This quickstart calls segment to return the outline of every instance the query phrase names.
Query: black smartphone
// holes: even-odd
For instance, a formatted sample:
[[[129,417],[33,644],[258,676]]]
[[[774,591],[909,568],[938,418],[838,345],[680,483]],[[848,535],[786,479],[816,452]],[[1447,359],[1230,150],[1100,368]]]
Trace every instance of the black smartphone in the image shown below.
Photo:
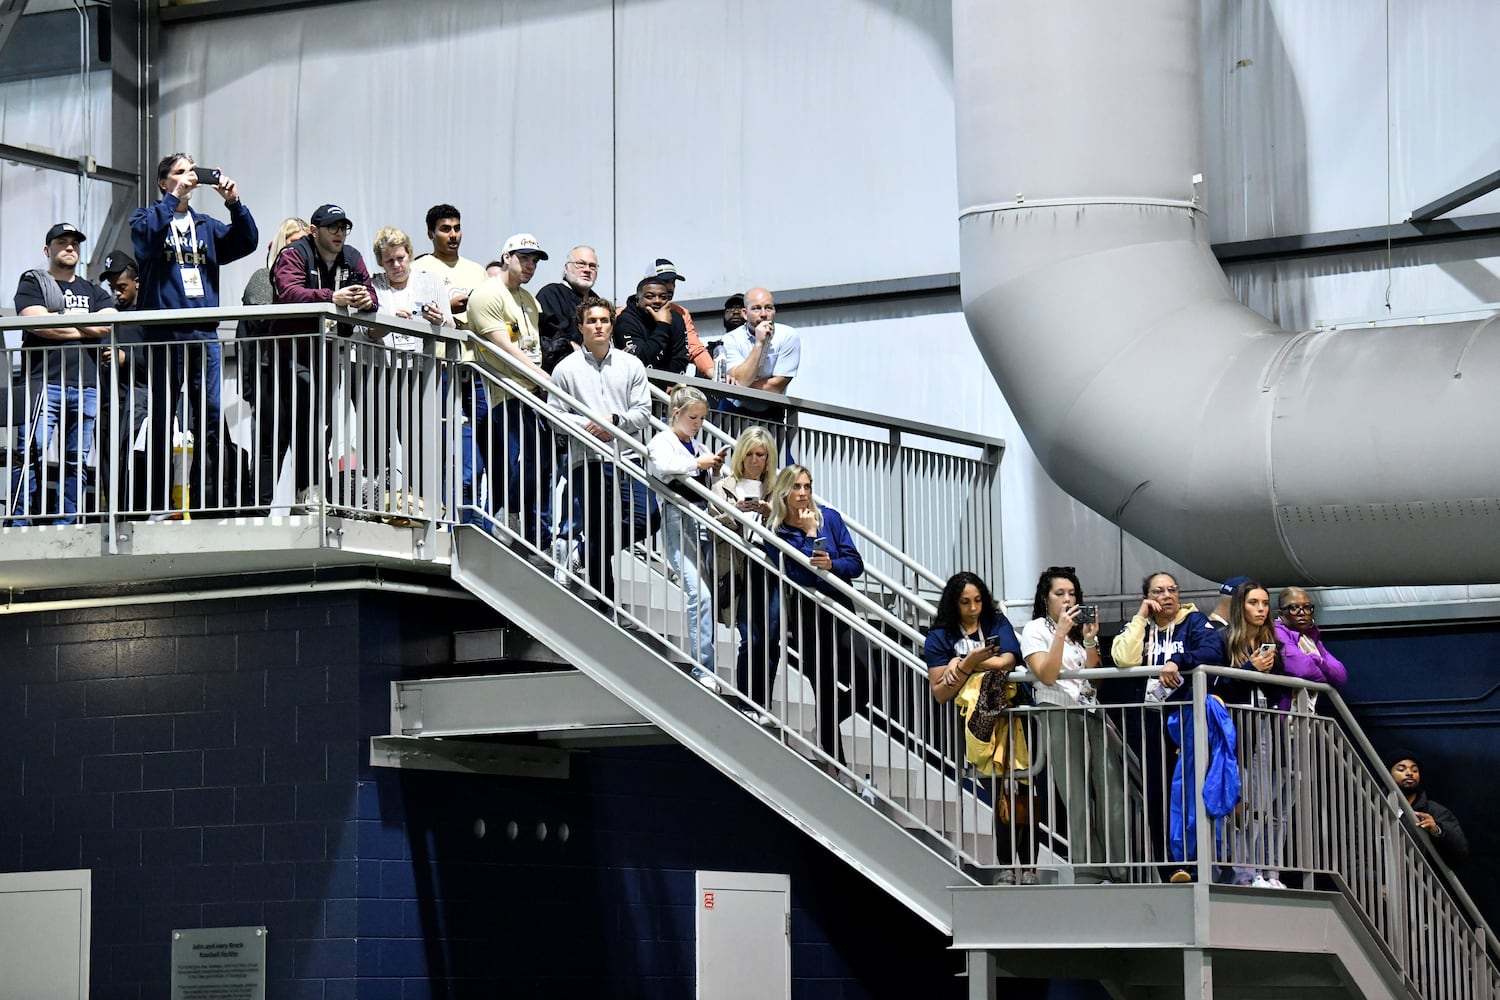
[[[985,646],[992,651],[998,651],[1001,646],[1001,639],[997,636],[990,636],[985,641]]]
[[[1081,605],[1076,608],[1076,613],[1074,617],[1075,622],[1081,624],[1088,624],[1097,622],[1097,606],[1085,606]]]
[[[217,186],[221,181],[222,175],[220,169],[200,166],[195,166],[193,170],[199,185],[210,186]]]

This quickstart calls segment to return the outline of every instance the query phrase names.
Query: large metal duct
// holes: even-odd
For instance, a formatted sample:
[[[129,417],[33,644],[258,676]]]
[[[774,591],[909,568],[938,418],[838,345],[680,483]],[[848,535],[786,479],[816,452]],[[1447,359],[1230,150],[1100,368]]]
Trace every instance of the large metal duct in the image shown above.
[[[1269,581],[1351,585],[1500,582],[1500,342],[1494,321],[1290,334],[1238,303],[1210,250],[1207,221],[1199,205],[1202,165],[1199,1],[956,0],[953,18],[963,302],[972,334],[1043,467],[1062,488],[1139,538],[1211,579],[1245,572]]]

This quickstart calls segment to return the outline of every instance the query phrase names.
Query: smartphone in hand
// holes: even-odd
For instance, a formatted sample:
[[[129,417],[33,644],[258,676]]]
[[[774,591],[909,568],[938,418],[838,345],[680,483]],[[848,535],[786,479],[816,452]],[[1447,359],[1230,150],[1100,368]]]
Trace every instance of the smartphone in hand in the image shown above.
[[[220,169],[200,166],[195,166],[193,169],[198,185],[214,187],[219,185],[223,176]]]
[[[1263,653],[1270,651],[1274,653],[1277,647],[1277,644],[1273,642],[1268,642],[1262,644],[1259,648],[1258,652]]]
[[[814,539],[813,546],[814,553],[822,553],[826,554],[828,551],[826,536],[819,536]]]

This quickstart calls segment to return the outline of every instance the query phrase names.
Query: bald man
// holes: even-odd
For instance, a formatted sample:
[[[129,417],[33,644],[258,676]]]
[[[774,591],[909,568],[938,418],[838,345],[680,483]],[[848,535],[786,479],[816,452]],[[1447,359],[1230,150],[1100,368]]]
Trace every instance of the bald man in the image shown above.
[[[744,298],[745,324],[727,333],[722,341],[722,352],[727,361],[727,377],[734,384],[771,393],[785,394],[798,371],[800,363],[800,337],[795,329],[775,322],[776,308],[772,292],[757,286],[746,292]],[[759,420],[782,422],[786,408],[765,402],[726,396],[721,403],[722,409],[755,417]]]

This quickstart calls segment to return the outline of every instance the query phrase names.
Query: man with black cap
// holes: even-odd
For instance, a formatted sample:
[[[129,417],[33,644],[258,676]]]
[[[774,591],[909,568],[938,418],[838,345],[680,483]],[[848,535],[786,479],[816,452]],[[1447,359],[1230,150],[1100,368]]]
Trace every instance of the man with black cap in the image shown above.
[[[714,378],[714,361],[712,355],[700,339],[690,312],[674,301],[677,283],[687,281],[676,269],[674,263],[670,259],[657,257],[653,267],[647,271],[648,276],[652,275],[664,282],[671,310],[681,319],[684,325],[688,360],[701,378]]]
[[[113,366],[115,386],[113,419],[101,408],[98,439],[101,453],[98,465],[105,497],[110,497],[114,509],[127,515],[136,511],[145,500],[144,491],[139,488],[145,481],[146,460],[137,461],[132,444],[150,419],[150,364],[144,329],[135,323],[116,327],[116,349],[101,351],[101,395],[110,399],[108,370]],[[138,268],[134,259],[122,251],[114,251],[106,256],[99,273],[100,278],[112,290],[117,308],[123,313],[138,309],[139,291]],[[118,494],[114,489],[116,464],[122,464]]]
[[[373,311],[379,306],[369,273],[359,252],[346,242],[353,225],[340,205],[323,204],[311,216],[312,233],[286,245],[272,265],[273,302],[280,304],[330,304],[357,311]],[[283,422],[278,434],[278,469],[288,449],[297,444],[293,467],[297,503],[318,506],[325,500],[320,486],[334,422],[315,410],[320,378],[325,406],[331,406],[337,384],[337,354],[330,348],[319,357],[312,344],[320,324],[317,318],[274,320],[271,333],[277,336],[297,335],[290,350],[285,349],[281,391],[292,393],[291,420]],[[339,323],[339,334],[350,337],[354,328]]]
[[[1228,579],[1221,585],[1218,598],[1213,609],[1208,615],[1208,627],[1216,631],[1228,628],[1228,620],[1231,604],[1231,597],[1236,587],[1243,583],[1251,582],[1248,576],[1236,576]]]
[[[614,335],[614,344],[636,355],[645,367],[677,375],[683,373],[689,361],[686,325],[681,312],[671,307],[671,283],[674,279],[664,277],[653,267],[638,283],[636,293],[630,297],[618,317]]]
[[[1441,804],[1429,798],[1422,785],[1421,766],[1415,754],[1405,749],[1397,752],[1390,768],[1391,775],[1401,793],[1415,813],[1417,827],[1427,833],[1438,853],[1450,867],[1467,859],[1469,850],[1466,836],[1453,812]]]
[[[132,243],[140,275],[139,306],[142,310],[218,308],[220,267],[249,255],[258,247],[258,231],[251,213],[241,200],[235,181],[213,168],[200,168],[186,153],[173,153],[161,159],[156,170],[160,198],[154,205],[136,210],[130,220]],[[185,382],[188,389],[188,405],[193,412],[194,453],[188,506],[194,509],[219,505],[218,457],[221,428],[220,379],[221,353],[215,320],[195,320],[178,327],[153,326],[146,331],[151,343],[172,345],[150,349],[154,392],[151,399],[152,445],[158,459],[153,467],[150,503],[155,510],[166,511],[170,475],[171,420]],[[223,199],[230,217],[228,224],[192,210],[189,203],[198,187],[212,187]]]
[[[95,344],[110,335],[108,325],[30,329],[22,331],[22,346],[29,359],[26,374],[26,411],[22,434],[20,463],[12,462],[10,524],[22,526],[43,515],[58,515],[52,523],[75,524],[83,491],[83,455],[92,442],[98,402]],[[43,250],[49,266],[22,274],[13,301],[20,317],[115,312],[109,297],[101,288],[76,273],[86,235],[70,223],[59,223],[48,229]],[[37,473],[51,440],[60,432],[62,463],[57,484],[58,502],[48,504],[49,483]]]

